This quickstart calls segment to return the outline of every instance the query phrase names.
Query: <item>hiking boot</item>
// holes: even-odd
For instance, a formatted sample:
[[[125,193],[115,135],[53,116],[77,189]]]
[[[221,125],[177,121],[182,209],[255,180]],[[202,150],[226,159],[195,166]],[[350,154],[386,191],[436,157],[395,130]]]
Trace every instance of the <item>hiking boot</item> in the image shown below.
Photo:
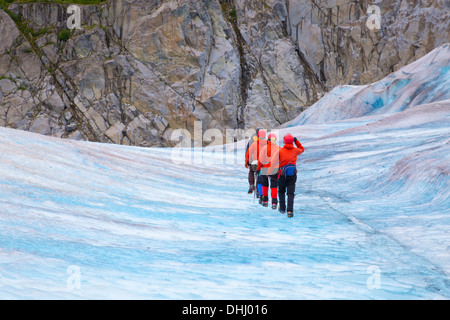
[[[294,217],[293,216],[293,212],[289,211],[287,213],[287,217],[290,218]]]
[[[278,203],[277,198],[272,198],[272,209],[275,209],[273,210],[277,209]]]
[[[262,205],[265,207],[268,207],[268,201],[264,201]]]
[[[255,189],[255,186],[250,186],[248,192],[248,194],[252,194]]]
[[[280,206],[278,209],[278,210],[281,214],[285,214],[286,212],[283,208],[282,210]]]

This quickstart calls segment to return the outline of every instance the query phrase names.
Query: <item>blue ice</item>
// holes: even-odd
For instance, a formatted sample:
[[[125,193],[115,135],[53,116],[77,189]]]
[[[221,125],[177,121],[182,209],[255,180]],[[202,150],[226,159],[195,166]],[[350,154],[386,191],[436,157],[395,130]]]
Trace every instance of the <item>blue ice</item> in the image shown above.
[[[261,207],[247,192],[247,171],[243,165],[245,141],[228,146],[231,161],[217,161],[220,155],[192,148],[193,156],[198,162],[174,163],[172,149],[151,149],[57,139],[0,127],[0,298],[5,299],[450,299],[450,198],[449,194],[450,172],[450,103],[448,99],[427,101],[401,110],[390,109],[375,115],[352,116],[339,114],[329,122],[307,123],[280,129],[280,135],[291,131],[304,144],[306,151],[299,157],[298,168],[299,172],[293,218],[289,219],[275,210]],[[346,101],[354,101],[360,87],[340,91]],[[317,119],[323,116],[323,106],[308,111],[308,118]],[[392,90],[393,95],[415,83],[411,80],[398,90]]]

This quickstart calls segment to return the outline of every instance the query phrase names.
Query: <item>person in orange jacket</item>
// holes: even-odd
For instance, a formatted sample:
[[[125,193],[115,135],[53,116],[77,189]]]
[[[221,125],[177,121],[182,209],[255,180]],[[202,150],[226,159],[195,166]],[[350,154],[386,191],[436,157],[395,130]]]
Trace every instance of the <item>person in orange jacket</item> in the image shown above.
[[[256,167],[247,162],[247,159],[246,161],[246,166],[249,170],[248,177],[249,187],[248,194],[252,194],[255,189],[255,183]],[[247,144],[245,152],[247,153],[252,143],[258,140],[258,133],[260,129],[261,128],[257,128],[256,131],[249,140]]]
[[[248,177],[249,185],[249,189],[248,193],[251,194],[255,189],[255,181],[259,189],[263,188],[258,186],[262,183],[260,183],[259,175],[257,175],[256,171],[257,163],[261,149],[266,146],[267,142],[266,137],[266,131],[262,129],[258,129],[256,138],[252,144],[251,143],[246,152],[245,159],[245,167],[250,168]],[[257,196],[260,197],[262,196],[262,190],[256,190]]]
[[[288,217],[293,217],[293,210],[295,191],[295,186],[297,179],[297,169],[296,167],[297,157],[305,151],[305,150],[301,143],[291,134],[286,134],[284,137],[284,146],[277,151],[272,158],[273,165],[279,165],[278,184],[279,210],[283,215],[286,211],[286,204],[285,197],[287,192],[287,211]]]
[[[276,209],[278,201],[277,199],[278,189],[278,164],[276,161],[272,161],[272,156],[278,152],[281,147],[276,144],[277,138],[276,133],[272,133],[268,135],[268,140],[267,144],[261,151],[258,159],[258,163],[257,172],[260,172],[260,174],[262,185],[262,193],[263,197],[262,202],[263,206],[268,207],[269,185],[270,181],[270,186],[272,202],[272,209]]]

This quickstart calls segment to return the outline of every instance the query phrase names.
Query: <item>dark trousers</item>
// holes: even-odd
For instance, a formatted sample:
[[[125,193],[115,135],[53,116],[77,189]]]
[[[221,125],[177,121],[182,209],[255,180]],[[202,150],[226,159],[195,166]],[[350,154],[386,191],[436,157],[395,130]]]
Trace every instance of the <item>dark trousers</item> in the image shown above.
[[[297,179],[297,175],[295,174],[291,176],[286,176],[280,175],[278,182],[278,193],[280,210],[284,211],[293,212],[294,201],[295,191],[295,186]],[[287,193],[287,209],[286,206],[286,201],[285,197]]]
[[[257,173],[250,168],[249,167],[248,181],[250,186],[254,186],[256,187],[255,192],[256,192],[256,196],[259,197],[260,195],[258,184],[261,184],[260,177],[261,176],[257,176]],[[256,181],[256,186],[255,184]]]
[[[255,184],[255,171],[252,171],[250,167],[249,169],[248,180],[250,186],[254,186]]]
[[[270,183],[270,188],[277,188],[278,186],[278,173],[275,174],[266,176],[265,176],[266,178],[263,184],[263,186],[265,186],[269,187],[269,181]]]

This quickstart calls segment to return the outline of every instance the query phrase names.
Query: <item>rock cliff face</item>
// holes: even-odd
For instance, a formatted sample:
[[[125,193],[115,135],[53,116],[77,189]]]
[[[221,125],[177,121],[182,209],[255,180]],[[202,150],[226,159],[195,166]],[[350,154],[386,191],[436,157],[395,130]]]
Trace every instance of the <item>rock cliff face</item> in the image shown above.
[[[288,122],[338,84],[363,84],[375,81],[419,58],[450,39],[450,27],[448,17],[450,2],[445,0],[399,0],[395,1],[303,0],[111,0],[99,5],[81,5],[81,29],[67,33],[68,5],[53,3],[13,3],[0,12],[0,125],[66,138],[145,146],[170,146],[179,142],[171,139],[173,129],[187,129],[193,132],[194,121],[202,121],[202,129],[245,129],[259,126],[269,128]],[[367,27],[367,22],[372,13],[367,11],[372,3],[380,7],[381,21],[379,30]]]

